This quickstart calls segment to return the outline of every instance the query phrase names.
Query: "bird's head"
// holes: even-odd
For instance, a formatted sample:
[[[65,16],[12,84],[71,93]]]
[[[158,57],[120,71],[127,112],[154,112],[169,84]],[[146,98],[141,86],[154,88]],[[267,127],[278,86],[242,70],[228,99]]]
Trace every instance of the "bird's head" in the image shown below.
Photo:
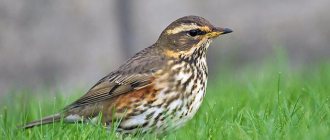
[[[161,34],[157,42],[161,46],[164,48],[164,52],[166,56],[172,57],[187,56],[192,55],[195,50],[201,47],[205,47],[207,48],[211,40],[223,34],[231,33],[232,31],[231,29],[218,27],[213,26],[210,22],[205,19],[201,17],[195,16],[186,16],[181,18],[180,18],[170,24]]]

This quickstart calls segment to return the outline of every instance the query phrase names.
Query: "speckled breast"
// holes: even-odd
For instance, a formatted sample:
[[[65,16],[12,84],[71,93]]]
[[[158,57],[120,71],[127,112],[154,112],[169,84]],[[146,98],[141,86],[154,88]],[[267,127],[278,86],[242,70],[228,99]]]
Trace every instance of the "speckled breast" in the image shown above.
[[[126,129],[133,125],[136,126],[140,126],[138,131],[146,132],[153,131],[157,133],[161,133],[172,130],[181,126],[184,124],[194,116],[201,105],[206,89],[208,72],[207,67],[205,51],[206,48],[199,48],[196,52],[196,54],[189,58],[183,58],[178,61],[169,61],[165,69],[158,72],[159,76],[154,83],[154,88],[156,89],[157,93],[154,101],[149,104],[146,103],[136,108],[145,109],[143,113],[132,116],[122,121],[118,129],[120,131],[126,133],[130,133],[137,130],[133,129]]]

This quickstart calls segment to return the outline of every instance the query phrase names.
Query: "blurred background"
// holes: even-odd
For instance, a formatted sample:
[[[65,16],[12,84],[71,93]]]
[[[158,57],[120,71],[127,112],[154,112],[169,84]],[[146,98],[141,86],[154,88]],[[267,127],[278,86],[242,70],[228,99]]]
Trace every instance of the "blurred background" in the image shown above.
[[[271,57],[277,47],[281,47],[287,54],[290,67],[307,70],[317,63],[330,60],[330,25],[329,0],[241,0],[208,0],[202,1],[180,0],[164,0],[160,1],[142,0],[137,1],[131,0],[99,0],[95,1],[85,0],[0,0],[0,96],[11,90],[23,88],[34,89],[46,87],[53,89],[72,89],[78,87],[89,88],[101,78],[113,70],[136,52],[154,43],[163,29],[175,19],[188,15],[196,15],[204,17],[216,25],[233,29],[234,33],[223,36],[219,39],[215,40],[209,50],[208,61],[211,75],[216,75],[219,68],[226,66],[239,71],[241,67],[253,64],[257,66],[265,59]]]

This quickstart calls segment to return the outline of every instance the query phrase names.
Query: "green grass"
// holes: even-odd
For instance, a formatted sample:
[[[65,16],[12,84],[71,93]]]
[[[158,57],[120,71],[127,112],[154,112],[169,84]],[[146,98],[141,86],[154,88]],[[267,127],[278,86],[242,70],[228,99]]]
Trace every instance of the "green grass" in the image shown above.
[[[330,139],[330,103],[329,99],[330,95],[330,63],[325,63],[308,68],[296,70],[287,68],[288,63],[280,60],[272,61],[267,59],[267,63],[251,66],[243,66],[238,70],[233,70],[229,68],[219,68],[218,74],[214,73],[209,74],[218,76],[209,81],[207,93],[201,108],[193,119],[188,124],[181,128],[162,137],[162,139],[262,139]],[[84,92],[83,90],[78,90],[69,93],[49,91],[45,90],[33,95],[30,91],[21,90],[13,92],[1,99],[0,108],[0,139],[103,139],[112,139],[121,138],[123,137],[112,130],[108,131],[99,125],[77,124],[69,124],[57,123],[34,128],[24,131],[16,129],[16,125],[39,118],[56,112],[74,100]],[[129,139],[157,139],[155,135],[149,134],[150,135],[129,136],[125,138]]]

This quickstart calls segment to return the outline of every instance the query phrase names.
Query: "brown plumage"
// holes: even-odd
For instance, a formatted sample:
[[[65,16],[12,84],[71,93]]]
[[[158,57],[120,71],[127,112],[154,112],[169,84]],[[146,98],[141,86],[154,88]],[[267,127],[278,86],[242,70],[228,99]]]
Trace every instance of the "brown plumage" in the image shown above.
[[[117,130],[118,132],[127,133],[133,133],[137,131],[148,132],[162,133],[179,127],[194,116],[200,106],[205,93],[207,78],[206,52],[212,39],[224,34],[232,32],[231,29],[215,27],[203,18],[196,16],[187,16],[179,19],[170,24],[161,34],[156,43],[149,47],[139,52],[116,70],[112,72],[98,82],[83,96],[68,106],[60,113],[27,124],[24,128],[30,128],[38,125],[56,122],[62,118],[65,122],[88,121],[95,121],[101,113],[101,118],[103,123],[108,126],[115,120],[121,120]]]

